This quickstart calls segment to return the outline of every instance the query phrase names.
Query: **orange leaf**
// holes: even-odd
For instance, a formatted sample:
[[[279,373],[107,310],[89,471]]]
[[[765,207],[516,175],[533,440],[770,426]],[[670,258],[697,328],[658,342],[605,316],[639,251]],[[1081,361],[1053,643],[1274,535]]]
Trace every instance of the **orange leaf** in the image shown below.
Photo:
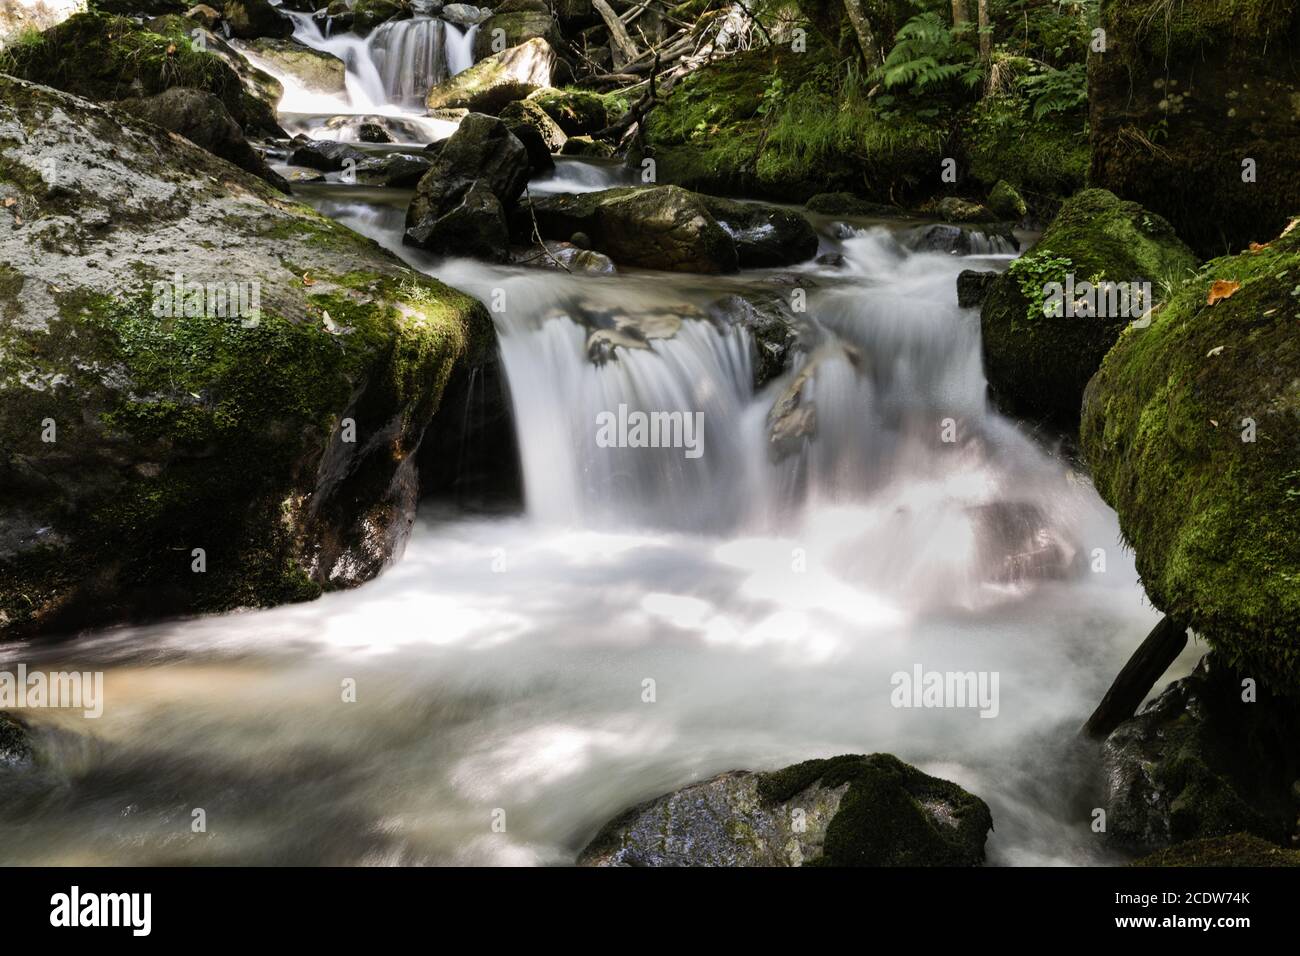
[[[17,201],[14,197],[6,197],[3,202],[4,207],[8,208],[14,206]]]
[[[302,277],[302,282],[304,286],[310,286],[315,284],[315,280],[311,278],[309,274],[304,274]]]
[[[1239,282],[1228,280],[1215,280],[1211,285],[1207,299],[1207,305],[1212,306],[1222,299],[1230,298],[1241,286]]]
[[[1257,253],[1269,248],[1269,243],[1260,244],[1255,242],[1251,242],[1248,248],[1251,253]]]
[[[170,56],[176,53],[176,46],[170,43],[166,49],[166,54]]]

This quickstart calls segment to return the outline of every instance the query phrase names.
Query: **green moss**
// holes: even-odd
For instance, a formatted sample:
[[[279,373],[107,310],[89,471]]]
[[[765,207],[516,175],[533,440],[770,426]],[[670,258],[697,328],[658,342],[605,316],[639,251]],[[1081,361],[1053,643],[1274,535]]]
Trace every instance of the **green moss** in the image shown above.
[[[1084,185],[1090,159],[1086,127],[1081,111],[1035,120],[1031,114],[1029,102],[1021,96],[1008,93],[987,97],[975,106],[964,120],[962,131],[970,176],[990,188],[1000,180],[1005,180],[1025,191],[1039,194],[1039,206],[1045,199],[1070,195]]]
[[[1099,492],[1117,511],[1124,534],[1136,549],[1138,570],[1153,604],[1194,628],[1234,666],[1291,693],[1300,685],[1300,506],[1288,476],[1300,469],[1300,338],[1294,334],[1300,312],[1300,229],[1260,250],[1213,260],[1194,278],[1182,284],[1146,328],[1124,333],[1087,391],[1081,434]],[[1208,306],[1208,291],[1214,281],[1241,284],[1231,297]],[[1253,423],[1255,441],[1243,441],[1248,421]]]
[[[1285,849],[1246,833],[1236,833],[1231,835],[1183,842],[1133,862],[1132,867],[1289,867],[1300,866],[1300,851]]]
[[[993,823],[986,804],[954,784],[927,775],[888,754],[874,754],[866,757],[853,755],[809,761],[763,775],[757,784],[760,797],[775,804],[787,802],[815,783],[829,789],[849,785],[827,829],[822,854],[813,864],[827,866],[970,866],[982,863],[984,840]],[[937,824],[925,805],[939,804],[952,809],[952,824]]]
[[[546,88],[532,94],[527,98],[538,106],[568,135],[582,135],[594,133],[608,126],[611,117],[621,116],[627,109],[627,98],[607,97],[587,91],[569,88],[557,89]],[[622,109],[618,108],[621,101]]]

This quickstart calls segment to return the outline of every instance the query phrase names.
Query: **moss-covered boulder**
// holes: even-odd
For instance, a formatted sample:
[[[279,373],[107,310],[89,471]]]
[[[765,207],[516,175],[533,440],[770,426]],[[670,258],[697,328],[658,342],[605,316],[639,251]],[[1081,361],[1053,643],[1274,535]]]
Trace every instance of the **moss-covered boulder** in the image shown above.
[[[289,37],[293,31],[293,22],[266,0],[225,0],[222,6],[223,16],[232,36],[243,39],[250,39],[258,37]]]
[[[197,22],[174,16],[152,20],[147,28],[127,18],[88,13],[75,15],[37,38],[8,50],[5,73],[101,102],[151,95],[176,86],[203,90],[219,97],[233,118],[247,132],[277,133],[272,100],[268,105],[265,96],[280,96],[279,84],[262,74],[273,86],[256,95],[227,58],[239,56],[213,37],[207,49],[195,49],[190,32],[198,27]],[[244,62],[252,82],[260,82],[251,66]]]
[[[1300,81],[1294,65],[1300,60],[1300,5],[1282,0],[1183,0],[1175,5],[1159,0],[1102,0],[1100,21],[1111,41],[1106,53],[1089,57],[1089,94],[1092,155],[1090,181],[1162,213],[1203,257],[1220,255],[1275,236],[1300,204]]]
[[[1167,614],[1192,626],[1233,665],[1275,690],[1300,695],[1300,335],[1300,225],[1263,248],[1211,261],[1154,313],[1150,326],[1125,331],[1086,390],[1080,436],[1099,493],[1117,511],[1122,531],[1135,550],[1137,568],[1150,601]]]
[[[534,39],[491,55],[445,81],[432,87],[426,97],[426,105],[432,110],[465,108],[475,112],[495,115],[509,103],[523,99],[538,89],[549,86],[556,60],[553,48],[544,39]]]
[[[1244,674],[1211,655],[1191,676],[1174,682],[1138,715],[1124,722],[1108,736],[1102,748],[1106,783],[1107,841],[1127,849],[1146,851],[1184,841],[1247,832],[1280,845],[1289,840],[1298,823],[1300,792],[1292,786],[1300,776],[1300,703],[1264,688],[1251,697],[1242,683]]]
[[[990,191],[984,205],[999,219],[1004,221],[1017,222],[1024,218],[1027,212],[1027,205],[1016,189],[1004,180],[999,180]]]
[[[610,124],[604,98],[588,91],[550,88],[544,88],[534,92],[527,98],[543,110],[555,121],[566,135],[589,135],[605,128]]]
[[[499,117],[506,127],[524,146],[527,151],[531,169],[535,172],[554,168],[553,154],[561,152],[568,137],[557,123],[536,103],[530,100],[521,100],[509,104],[500,112]]]
[[[1206,838],[1187,841],[1134,861],[1129,865],[1138,867],[1300,867],[1300,850],[1286,849],[1247,833],[1237,833],[1226,836]]]
[[[1071,426],[1078,420],[1083,389],[1122,330],[1140,317],[1138,295],[1123,296],[1149,282],[1152,300],[1161,301],[1169,284],[1192,274],[1197,260],[1162,218],[1103,190],[1084,190],[1068,200],[1034,249],[1019,259],[989,289],[980,313],[987,380],[1004,403],[1018,413]],[[1107,283],[1093,301],[1085,289]],[[1048,290],[1051,283],[1061,286],[1059,296]]]
[[[581,866],[976,866],[984,861],[984,843],[993,823],[986,803],[952,783],[927,775],[886,753],[867,756],[849,755],[803,762],[772,773],[733,771],[633,807],[606,825],[577,857]]]
[[[355,32],[364,35],[381,23],[394,18],[407,17],[412,16],[412,6],[405,0],[356,0],[352,5],[352,25]]]
[[[541,39],[553,48],[559,48],[563,42],[558,22],[551,14],[545,3],[538,2],[530,9],[508,9],[502,12],[498,7],[490,17],[481,23],[474,39],[474,58],[481,60],[505,49],[523,44],[535,39]]]
[[[342,60],[327,52],[313,49],[295,41],[266,37],[260,37],[248,42],[248,48],[255,54],[284,72],[298,79],[306,89],[327,94],[340,94],[346,91],[346,66]]]
[[[178,612],[207,612],[311,598],[327,588],[356,584],[378,573],[405,536],[419,488],[414,459],[451,373],[492,349],[491,320],[480,303],[408,269],[373,243],[287,199],[265,183],[184,140],[123,113],[9,77],[0,77],[0,455],[0,632],[33,633]]]

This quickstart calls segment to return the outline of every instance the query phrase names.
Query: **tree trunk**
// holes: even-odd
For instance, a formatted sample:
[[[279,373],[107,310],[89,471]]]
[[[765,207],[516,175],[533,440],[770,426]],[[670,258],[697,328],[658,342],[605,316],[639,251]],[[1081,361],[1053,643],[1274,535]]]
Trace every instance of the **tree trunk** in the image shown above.
[[[592,5],[609,29],[615,70],[621,70],[625,64],[636,59],[638,55],[638,49],[630,37],[623,23],[606,0],[592,0]]]
[[[870,24],[864,12],[862,0],[843,0],[843,5],[854,30],[863,59],[869,69],[874,68],[880,61],[879,48]]]
[[[987,76],[991,58],[991,39],[988,0],[978,0],[977,12],[978,20],[980,56]]]
[[[966,0],[951,0],[953,26],[956,27],[968,21],[968,17]]]

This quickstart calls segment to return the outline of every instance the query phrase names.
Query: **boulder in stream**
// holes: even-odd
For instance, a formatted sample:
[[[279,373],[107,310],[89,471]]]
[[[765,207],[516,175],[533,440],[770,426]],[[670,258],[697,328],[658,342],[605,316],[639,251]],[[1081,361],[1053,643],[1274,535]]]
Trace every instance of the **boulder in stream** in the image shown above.
[[[349,143],[329,140],[314,140],[301,135],[294,140],[294,147],[289,156],[289,164],[307,167],[325,171],[336,171],[344,169],[349,163],[354,169],[367,160],[368,155]]]
[[[248,48],[258,56],[299,80],[308,91],[329,94],[343,94],[346,90],[346,66],[342,60],[327,52],[313,49],[291,39],[280,39],[272,37],[258,37],[248,42]]]
[[[373,578],[394,556],[410,526],[420,485],[414,460],[452,371],[480,362],[494,345],[491,320],[482,304],[410,269],[378,245],[298,204],[226,161],[127,113],[0,75],[0,462],[0,628],[8,634],[41,634],[132,619],[284,603]]]
[[[293,34],[293,22],[267,0],[225,0],[222,6],[223,16],[232,37],[243,39],[250,39],[258,37],[274,37],[285,38]]]
[[[605,102],[602,97],[588,91],[545,88],[530,94],[528,100],[542,108],[559,126],[566,135],[588,135],[603,129],[609,125]]]
[[[610,821],[578,855],[579,866],[975,866],[983,863],[985,839],[993,824],[987,804],[955,784],[928,775],[887,753],[812,760],[769,773],[732,771],[640,804]]]
[[[556,122],[537,104],[529,100],[520,100],[507,105],[498,115],[510,131],[525,147],[528,152],[531,169],[535,172],[554,168],[553,154],[561,152],[567,139],[566,135]]]
[[[556,61],[555,51],[545,39],[536,38],[490,55],[452,77],[432,87],[425,98],[428,109],[466,108],[474,112],[496,114],[509,103],[523,99],[536,90],[550,85]]]
[[[30,764],[33,758],[33,750],[28,730],[23,721],[4,711],[0,711],[0,768],[18,768]]]
[[[482,22],[474,40],[474,55],[477,61],[489,57],[501,50],[503,44],[507,47],[513,47],[540,39],[553,48],[562,46],[563,38],[558,23],[544,0],[506,0],[493,6],[492,15]]]

